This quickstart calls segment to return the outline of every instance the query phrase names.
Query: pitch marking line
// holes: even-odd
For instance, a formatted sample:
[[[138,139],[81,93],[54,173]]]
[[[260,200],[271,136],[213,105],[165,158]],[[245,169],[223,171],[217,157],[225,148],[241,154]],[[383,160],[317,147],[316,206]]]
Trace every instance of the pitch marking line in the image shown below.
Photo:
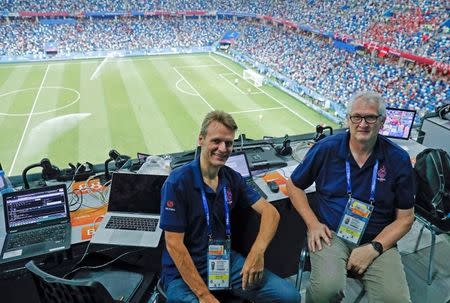
[[[282,107],[273,107],[271,108],[257,109],[251,110],[239,111],[233,112],[229,112],[229,114],[240,114],[256,112],[269,111],[284,109],[286,108]]]
[[[44,83],[48,73],[50,65],[47,65],[47,67],[43,78],[40,85],[39,89],[37,93],[30,112],[28,115],[27,123],[26,123],[19,145],[17,149],[11,166],[8,175],[10,176],[14,168],[16,160],[21,148],[26,133],[32,117],[35,108],[42,89]]]
[[[215,110],[214,109],[202,95],[190,84],[182,74],[178,71],[176,67],[173,67],[174,71],[183,79],[196,94],[202,99],[204,103],[208,105],[208,106],[211,110]]]
[[[63,106],[45,111],[37,112],[32,113],[33,116],[45,114],[55,112],[66,108],[72,105],[77,102],[80,98],[80,96],[81,96],[79,91],[71,88],[59,86],[43,86],[41,89],[57,89],[66,90],[74,92],[77,96],[76,98],[69,103]],[[16,90],[7,93],[1,94],[0,95],[0,99],[5,96],[14,94],[19,93],[24,91],[37,90],[40,88],[37,87],[33,87],[35,88],[31,88]],[[25,113],[24,114],[16,113],[17,114],[11,113],[4,113],[0,112],[0,116],[15,117],[20,117],[30,115]]]
[[[198,94],[192,93],[185,90],[179,87],[179,83],[184,82],[182,81],[186,81],[183,79],[179,79],[176,83],[176,88],[183,93],[194,96],[199,96]]]
[[[231,73],[220,73],[218,75],[228,82],[231,86],[235,87],[240,92],[244,95],[252,95],[263,94],[263,93],[259,91],[260,92],[245,92],[240,89],[237,85],[232,83],[226,76],[232,75],[235,76],[235,74]]]
[[[271,98],[283,107],[307,123],[314,127],[316,126],[308,120],[303,117],[293,110],[284,104],[276,98],[269,94],[263,90],[259,88],[256,88],[264,94]],[[210,58],[217,62],[229,70],[233,73],[242,78],[241,76],[229,67],[222,62],[210,55]]]
[[[221,74],[219,74],[219,76],[229,83],[231,86],[238,90],[241,94],[246,95],[248,95],[243,91],[235,84],[234,84],[227,78]]]
[[[187,65],[177,66],[175,67],[179,69],[182,68],[198,68],[215,67],[219,67],[222,65],[216,64],[204,64],[202,65]]]

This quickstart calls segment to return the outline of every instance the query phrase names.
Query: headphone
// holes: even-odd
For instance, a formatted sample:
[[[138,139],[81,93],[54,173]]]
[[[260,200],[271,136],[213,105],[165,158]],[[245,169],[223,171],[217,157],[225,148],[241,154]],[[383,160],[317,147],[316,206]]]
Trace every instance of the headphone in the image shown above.
[[[291,141],[288,136],[286,134],[283,142],[281,145],[277,145],[276,144],[275,149],[278,155],[283,156],[287,156],[292,154],[292,148],[290,145]]]

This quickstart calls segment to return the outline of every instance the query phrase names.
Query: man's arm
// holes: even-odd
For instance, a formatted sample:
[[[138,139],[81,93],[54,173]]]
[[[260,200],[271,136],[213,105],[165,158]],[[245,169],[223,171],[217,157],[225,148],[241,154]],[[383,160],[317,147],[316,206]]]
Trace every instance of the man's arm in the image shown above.
[[[396,209],[396,219],[382,230],[374,239],[382,244],[384,251],[385,251],[392,247],[410,230],[414,220],[414,207],[409,209]],[[379,254],[371,245],[364,245],[354,249],[349,258],[347,265],[347,269],[362,274]]]
[[[322,246],[321,240],[325,241],[329,246],[331,243],[332,234],[329,228],[324,224],[320,222],[316,216],[311,208],[307,199],[306,194],[303,190],[299,188],[294,185],[291,179],[287,179],[287,188],[290,200],[294,207],[302,218],[306,225],[308,234],[307,240],[309,249],[311,252],[315,252],[316,249],[321,250]]]
[[[245,289],[247,285],[251,285],[262,278],[264,267],[264,254],[277,229],[280,216],[275,207],[269,203],[265,199],[261,198],[251,206],[252,208],[261,215],[260,226],[258,234],[256,239],[252,246],[243,266],[241,273],[242,277],[242,288]]]
[[[201,303],[205,302],[220,303],[209,291],[206,285],[198,272],[190,255],[184,243],[184,233],[181,233],[165,231],[165,240],[167,249],[183,279],[197,297]]]

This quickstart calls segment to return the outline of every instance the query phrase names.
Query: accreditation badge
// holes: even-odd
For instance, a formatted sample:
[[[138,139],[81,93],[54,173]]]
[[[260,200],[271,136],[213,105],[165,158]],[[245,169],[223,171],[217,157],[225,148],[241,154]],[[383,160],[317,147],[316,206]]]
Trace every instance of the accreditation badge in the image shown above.
[[[344,240],[354,244],[359,245],[363,234],[367,226],[374,207],[373,205],[360,201],[351,197],[349,199],[347,204],[337,232],[337,236]]]
[[[208,269],[208,290],[222,290],[230,288],[230,258],[231,242],[228,238],[227,240],[209,240],[207,261]]]

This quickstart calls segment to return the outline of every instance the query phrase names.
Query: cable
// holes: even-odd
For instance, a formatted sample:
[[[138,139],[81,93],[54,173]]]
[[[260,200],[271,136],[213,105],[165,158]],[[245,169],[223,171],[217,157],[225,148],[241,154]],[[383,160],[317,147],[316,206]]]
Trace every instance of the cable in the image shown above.
[[[75,267],[77,266],[83,261],[87,254],[90,246],[91,245],[91,241],[90,240],[86,248],[86,249],[81,258],[72,268],[72,271],[64,275],[63,278],[64,278],[68,275],[75,271]],[[92,229],[95,229],[95,224],[98,219],[104,217],[104,215],[99,215],[93,220],[92,225]]]
[[[82,269],[98,269],[109,265],[113,263],[123,257],[129,254],[134,253],[141,251],[142,251],[147,248],[142,248],[135,250],[126,252],[111,260],[103,264],[94,266],[84,266],[77,268],[74,269],[70,272],[66,274],[62,277],[64,279],[69,275],[74,273]],[[81,261],[81,260],[76,264],[77,266]]]
[[[314,143],[313,141],[301,141],[300,143],[296,144],[294,148],[293,147],[292,158],[299,163],[302,163],[305,155],[308,150]],[[306,152],[304,151],[305,149],[306,151]]]

